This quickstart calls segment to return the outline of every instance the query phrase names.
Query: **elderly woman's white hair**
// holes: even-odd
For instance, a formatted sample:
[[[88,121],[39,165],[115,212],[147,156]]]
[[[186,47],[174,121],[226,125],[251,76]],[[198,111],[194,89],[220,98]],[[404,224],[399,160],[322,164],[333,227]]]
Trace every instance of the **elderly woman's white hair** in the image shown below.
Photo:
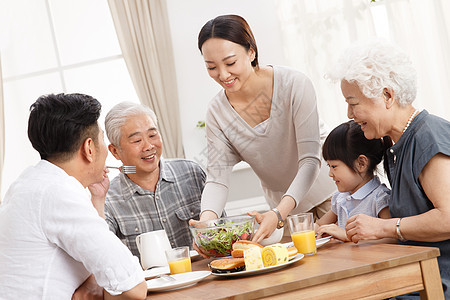
[[[130,102],[121,102],[113,107],[107,114],[105,121],[105,128],[107,136],[111,144],[112,144],[120,149],[121,130],[122,126],[126,123],[127,119],[133,116],[143,114],[149,116],[153,121],[156,127],[157,125],[157,118],[154,112],[148,107],[141,104]]]
[[[369,98],[381,97],[384,88],[393,90],[395,98],[401,106],[409,105],[415,100],[417,91],[416,82],[416,72],[407,54],[402,51],[388,42],[381,40],[373,40],[363,44],[357,42],[344,51],[338,62],[325,76],[334,81],[346,80],[350,83],[356,83],[364,95]]]

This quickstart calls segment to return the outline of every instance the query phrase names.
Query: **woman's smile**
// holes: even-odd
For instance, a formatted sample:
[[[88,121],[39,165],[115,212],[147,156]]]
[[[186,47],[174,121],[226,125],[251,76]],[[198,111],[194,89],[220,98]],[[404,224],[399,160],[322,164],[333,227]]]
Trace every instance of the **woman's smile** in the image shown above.
[[[233,79],[228,81],[222,81],[223,83],[226,87],[230,87],[233,86],[236,81],[236,78]]]

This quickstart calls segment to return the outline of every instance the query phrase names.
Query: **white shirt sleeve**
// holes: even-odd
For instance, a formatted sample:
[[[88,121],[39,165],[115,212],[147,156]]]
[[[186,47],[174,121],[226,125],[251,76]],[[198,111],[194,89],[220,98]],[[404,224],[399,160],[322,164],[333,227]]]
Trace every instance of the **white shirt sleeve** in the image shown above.
[[[133,256],[127,247],[109,230],[106,222],[97,213],[91,202],[89,197],[79,182],[71,176],[63,185],[53,186],[52,191],[48,192],[48,199],[42,202],[41,215],[41,223],[42,229],[48,240],[67,252],[72,258],[83,263],[86,269],[95,276],[97,283],[112,295],[117,295],[129,290],[144,280],[144,274],[137,258]],[[78,184],[79,188],[72,188]],[[73,192],[68,195],[67,190]]]

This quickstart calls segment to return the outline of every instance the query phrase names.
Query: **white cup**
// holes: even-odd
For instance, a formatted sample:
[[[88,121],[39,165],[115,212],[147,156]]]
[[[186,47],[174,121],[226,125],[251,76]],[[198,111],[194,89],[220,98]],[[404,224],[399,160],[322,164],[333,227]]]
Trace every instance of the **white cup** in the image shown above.
[[[136,241],[137,247],[139,251],[141,260],[141,264],[144,270],[153,267],[168,266],[167,257],[166,259],[165,250],[171,249],[171,246],[165,230],[158,230],[141,234],[136,237]]]

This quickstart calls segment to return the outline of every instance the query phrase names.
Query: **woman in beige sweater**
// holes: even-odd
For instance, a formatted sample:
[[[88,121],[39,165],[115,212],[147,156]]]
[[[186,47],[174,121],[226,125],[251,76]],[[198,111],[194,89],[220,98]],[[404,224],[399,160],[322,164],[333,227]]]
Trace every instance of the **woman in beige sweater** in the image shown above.
[[[209,74],[223,89],[211,101],[207,111],[206,124],[208,147],[207,181],[202,197],[202,212],[200,220],[214,219],[221,215],[227,199],[229,180],[233,166],[241,161],[247,161],[261,181],[267,202],[272,209],[262,214],[255,212],[248,212],[256,217],[260,227],[252,240],[259,242],[273,233],[276,228],[280,228],[288,215],[311,210],[325,202],[324,212],[329,210],[329,198],[335,190],[335,186],[327,174],[327,169],[320,156],[321,141],[325,138],[327,133],[318,116],[315,92],[311,82],[304,74],[289,68],[277,66],[259,66],[257,47],[252,33],[247,23],[242,17],[234,15],[224,15],[209,21],[201,29],[198,39],[198,45],[203,57]]]

